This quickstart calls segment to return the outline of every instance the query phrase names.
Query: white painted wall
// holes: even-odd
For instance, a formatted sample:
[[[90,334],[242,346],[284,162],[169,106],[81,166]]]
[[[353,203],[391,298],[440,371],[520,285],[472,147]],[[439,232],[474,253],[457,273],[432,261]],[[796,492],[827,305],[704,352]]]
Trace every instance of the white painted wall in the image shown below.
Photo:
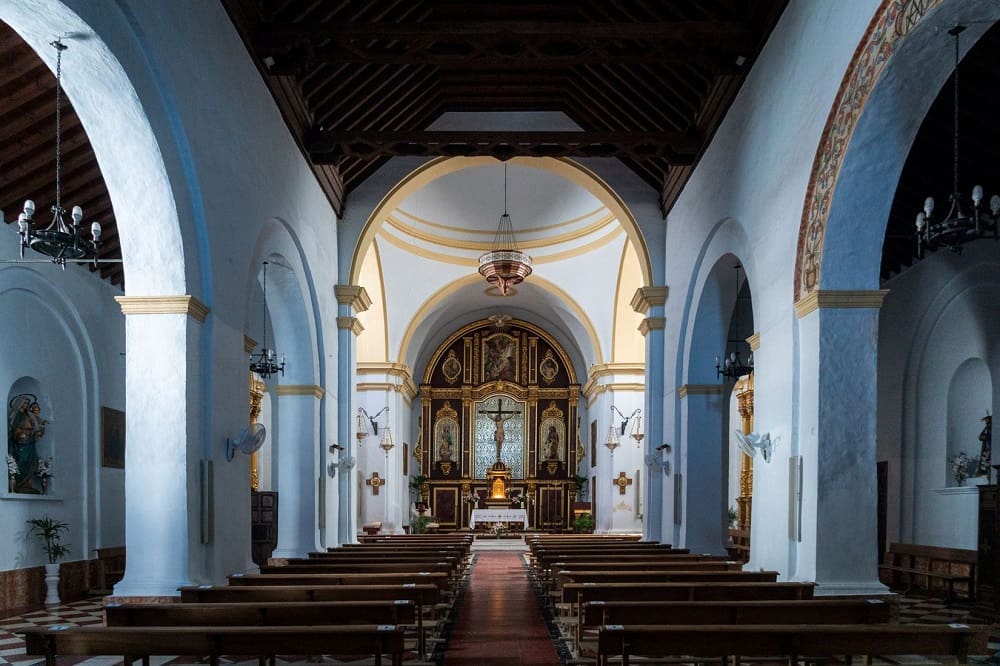
[[[64,272],[52,264],[0,265],[0,339],[4,340],[0,363],[0,392],[6,400],[14,383],[28,376],[41,386],[42,417],[49,420],[44,437],[37,443],[39,456],[53,456],[54,475],[47,496],[0,493],[0,514],[12,537],[0,544],[0,567],[7,569],[38,565],[46,561],[37,541],[25,539],[25,520],[45,514],[68,523],[71,529],[64,541],[72,546],[68,561],[92,557],[92,548],[124,544],[124,470],[101,467],[100,406],[124,410],[124,320],[113,297],[121,292],[82,268],[70,267]],[[3,261],[16,257],[16,235],[10,234],[0,252]],[[3,436],[6,451],[7,427]]]
[[[962,450],[974,461],[980,451],[979,435],[986,410],[995,413],[998,401],[992,387],[996,385],[1000,363],[996,341],[1000,332],[997,299],[1000,282],[995,276],[1000,265],[1000,246],[984,239],[964,249],[961,256],[946,252],[935,253],[886,283],[890,291],[880,316],[879,351],[878,458],[889,462],[887,540],[970,549],[977,548],[977,491],[955,488],[949,459]],[[969,479],[969,486],[982,480]]]

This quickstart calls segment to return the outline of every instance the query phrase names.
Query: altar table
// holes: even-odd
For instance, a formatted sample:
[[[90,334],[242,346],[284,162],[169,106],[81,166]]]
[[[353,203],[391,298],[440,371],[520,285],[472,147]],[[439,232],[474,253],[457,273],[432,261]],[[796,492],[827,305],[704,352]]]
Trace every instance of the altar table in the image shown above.
[[[499,522],[503,523],[520,522],[527,528],[527,513],[525,509],[473,509],[470,520],[470,527],[474,528],[478,522],[483,523],[494,523]]]

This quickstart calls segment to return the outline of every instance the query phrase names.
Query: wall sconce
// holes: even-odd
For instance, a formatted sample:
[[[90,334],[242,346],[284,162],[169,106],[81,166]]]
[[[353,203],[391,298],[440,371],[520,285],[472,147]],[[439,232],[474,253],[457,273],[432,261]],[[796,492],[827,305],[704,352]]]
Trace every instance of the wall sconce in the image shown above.
[[[611,406],[612,414],[611,422],[609,425],[607,438],[604,445],[611,451],[613,457],[614,452],[620,445],[618,428],[614,424],[614,416],[616,412],[621,416],[621,414],[614,405]],[[627,424],[627,418],[621,427],[623,435],[624,433],[625,424]]]
[[[370,433],[378,437],[379,431],[377,419],[382,413],[386,413],[390,407],[386,406],[371,417],[363,407],[358,407],[356,437],[360,445]],[[368,422],[371,426],[371,431],[369,431]]]

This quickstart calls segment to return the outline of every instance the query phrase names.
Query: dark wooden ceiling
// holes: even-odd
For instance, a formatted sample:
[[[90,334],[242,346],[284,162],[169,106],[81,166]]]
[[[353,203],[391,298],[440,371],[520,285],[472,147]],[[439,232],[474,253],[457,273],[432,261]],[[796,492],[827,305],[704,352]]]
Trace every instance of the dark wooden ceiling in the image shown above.
[[[7,224],[16,221],[26,199],[32,199],[36,205],[35,223],[38,228],[46,227],[51,220],[49,209],[55,198],[55,76],[21,38],[5,24],[0,22],[0,152],[0,209]],[[118,262],[101,263],[98,269],[102,277],[124,288],[124,278],[118,234],[110,198],[88,138],[68,99],[62,95],[62,204],[67,210],[78,204],[84,209],[86,228],[95,219],[103,226],[100,259]],[[71,45],[63,54],[64,76],[71,76],[73,52]],[[9,231],[2,240],[12,250],[17,248],[17,235]],[[29,252],[25,258],[42,259],[43,255]]]
[[[892,204],[882,251],[881,277],[884,281],[903,271],[916,261],[915,219],[927,196],[935,198],[935,216],[939,219],[948,211],[953,179],[954,150],[953,90],[950,77],[940,90],[921,126],[905,162]],[[996,57],[1000,50],[1000,22],[990,28],[960,62],[959,138],[959,188],[963,210],[967,215],[972,211],[971,192],[976,184],[982,185],[985,191],[983,206],[987,214],[990,195],[1000,194],[1000,163],[994,155],[1000,143],[1000,127],[997,123],[998,101],[997,92],[1000,88],[1000,71],[996,66]],[[943,48],[950,48],[951,36],[942,33],[940,39],[949,41]]]
[[[393,155],[471,155],[602,156],[619,158],[659,193],[664,214],[669,211],[784,8],[788,0],[580,0],[573,2],[434,0],[222,0],[339,215],[350,192]],[[426,132],[445,111],[560,111],[585,131],[581,132]]]

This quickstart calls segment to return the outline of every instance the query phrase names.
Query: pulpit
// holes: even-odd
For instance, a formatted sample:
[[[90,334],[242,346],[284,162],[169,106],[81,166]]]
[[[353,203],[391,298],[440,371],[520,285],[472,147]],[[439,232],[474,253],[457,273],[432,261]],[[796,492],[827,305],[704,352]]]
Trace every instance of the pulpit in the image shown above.
[[[510,489],[511,473],[507,467],[502,461],[498,460],[486,473],[489,491],[489,494],[485,501],[487,507],[494,508],[506,508],[510,506],[509,489]]]

